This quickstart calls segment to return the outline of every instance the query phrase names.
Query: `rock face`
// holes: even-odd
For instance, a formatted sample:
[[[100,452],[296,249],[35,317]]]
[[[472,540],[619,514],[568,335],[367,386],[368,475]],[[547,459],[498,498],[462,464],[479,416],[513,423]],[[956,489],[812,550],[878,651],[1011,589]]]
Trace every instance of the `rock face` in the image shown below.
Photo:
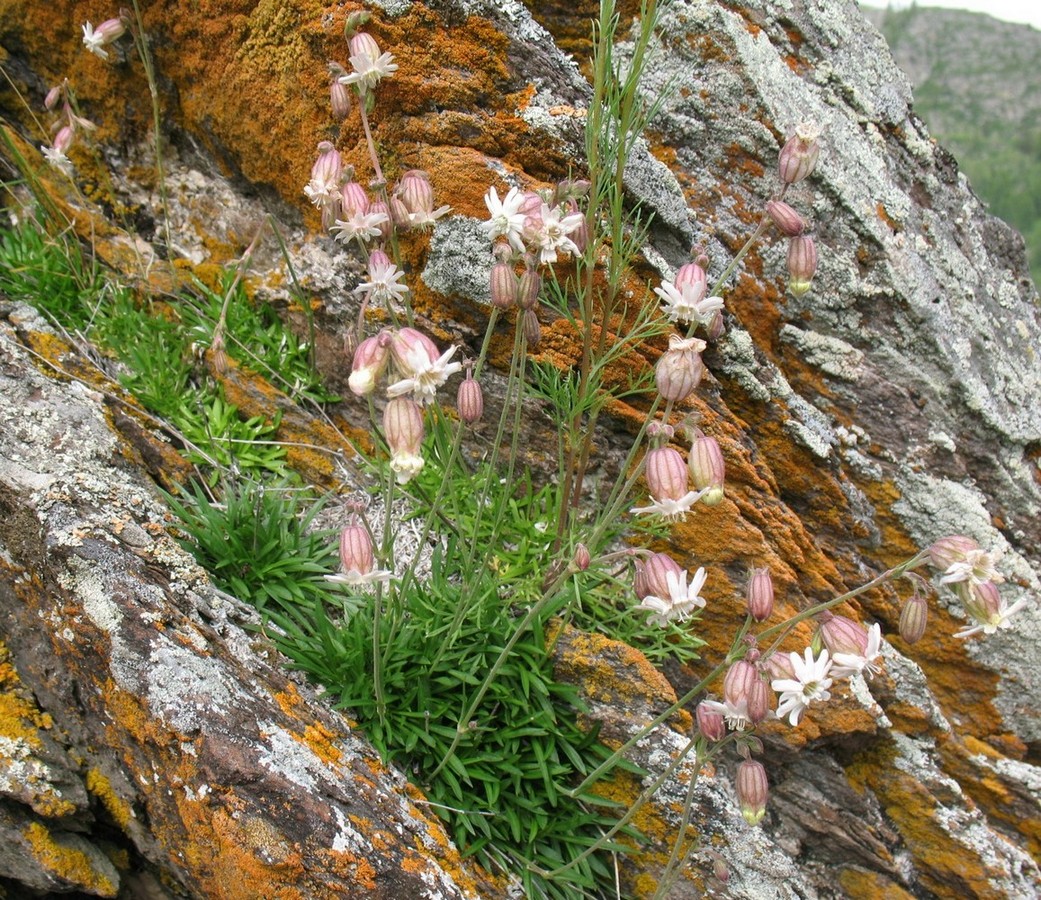
[[[675,2],[665,16],[650,88],[674,88],[627,172],[630,194],[656,216],[646,260],[664,270],[681,264],[692,242],[704,245],[718,275],[760,219],[781,143],[797,122],[814,119],[825,128],[818,170],[787,197],[813,221],[822,262],[810,294],[785,295],[784,242],[766,239],[725,286],[727,334],[705,355],[710,373],[690,404],[728,459],[727,500],[674,528],[670,544],[680,563],[709,568],[705,663],[718,662],[744,615],[738,599],[746,565],[770,565],[787,612],[851,589],[946,533],[963,533],[1002,551],[1008,601],[1034,596],[1012,628],[982,642],[954,640],[965,613],[934,605],[928,636],[910,649],[895,634],[900,602],[891,588],[864,593],[845,613],[884,625],[886,673],[791,728],[774,722],[765,731],[772,808],[760,828],[743,826],[726,769],[701,773],[696,817],[702,843],[727,859],[729,897],[1033,897],[1041,888],[1039,613],[1041,474],[1041,315],[1018,235],[986,214],[952,161],[909,110],[910,87],[854,4]],[[23,307],[7,305],[0,348],[0,625],[6,648],[0,662],[0,877],[24,889],[116,896],[498,896],[505,891],[465,865],[399,775],[383,769],[360,735],[285,674],[240,628],[240,611],[171,542],[150,476],[169,454],[108,383],[68,381],[79,356]],[[200,266],[241,253],[268,210],[280,220],[298,277],[322,302],[320,343],[335,385],[335,348],[350,317],[356,265],[324,236],[302,194],[318,140],[332,139],[361,173],[369,166],[356,115],[329,129],[325,59],[345,59],[342,7],[247,1],[187,14],[181,4],[153,3],[145,12],[163,96],[174,255]],[[590,5],[399,1],[375,8],[371,31],[401,65],[380,95],[374,135],[400,169],[423,168],[455,214],[405,251],[415,274],[416,309],[441,339],[472,341],[484,323],[488,261],[477,231],[487,185],[552,183],[580,165],[581,117],[589,89],[569,51],[584,54]],[[68,76],[114,170],[110,200],[140,207],[139,232],[149,237],[148,99],[138,66],[128,59],[104,65],[79,48],[79,23],[109,14],[85,3],[5,3],[0,8],[6,69],[36,109],[49,86]],[[275,243],[257,249],[258,295],[287,296]],[[568,331],[544,316],[544,359],[572,366],[576,349]],[[640,410],[618,406],[605,455],[639,422]],[[674,896],[698,896],[709,864],[699,856]],[[5,87],[5,115],[28,123],[28,113]],[[126,248],[102,233],[97,252],[115,260]],[[73,158],[90,178],[101,160]],[[634,897],[655,890],[633,878]],[[650,366],[663,348],[644,349]]]

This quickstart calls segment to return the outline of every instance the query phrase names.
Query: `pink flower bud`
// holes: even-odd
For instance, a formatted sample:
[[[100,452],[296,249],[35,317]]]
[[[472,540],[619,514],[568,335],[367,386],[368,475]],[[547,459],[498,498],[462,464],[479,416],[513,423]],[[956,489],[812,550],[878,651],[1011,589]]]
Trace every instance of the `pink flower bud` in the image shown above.
[[[457,396],[457,409],[461,420],[471,426],[482,418],[484,405],[483,394],[480,384],[472,376],[472,371],[468,369],[466,378],[460,383]]]
[[[420,453],[425,431],[421,409],[417,403],[409,397],[397,397],[388,401],[383,417],[384,435],[391,452],[390,466],[396,475],[396,479],[399,484],[405,484],[421,471],[424,461]]]
[[[757,677],[748,684],[747,703],[747,709],[748,717],[753,726],[757,725],[765,719],[770,711],[769,701],[770,697],[770,691],[765,681],[757,673]]]
[[[523,313],[522,325],[527,346],[530,350],[535,350],[540,342],[541,338],[541,327],[534,309],[525,309]]]
[[[868,644],[868,635],[863,626],[844,616],[836,616],[825,610],[818,616],[820,637],[833,658],[837,653],[863,657],[866,653]]]
[[[492,305],[499,309],[509,309],[516,303],[519,295],[519,283],[512,266],[503,260],[492,265],[490,280],[490,298]]]
[[[367,575],[372,571],[374,563],[373,549],[370,536],[366,527],[359,524],[345,526],[341,533],[339,547],[341,562],[345,572],[352,572],[362,575]]]
[[[517,303],[524,310],[532,309],[537,305],[542,285],[542,278],[532,264],[525,268],[518,281],[518,290]]]
[[[788,287],[792,294],[798,297],[802,296],[810,290],[812,279],[817,267],[818,258],[816,248],[812,237],[805,235],[799,235],[790,239],[787,257],[787,261],[789,272],[789,282]]]
[[[390,198],[390,207],[392,222],[395,227],[401,230],[406,231],[411,228],[411,215],[403,200],[399,197],[395,195]]]
[[[350,95],[346,85],[342,84],[338,79],[334,79],[330,85],[330,97],[332,117],[336,121],[342,121],[350,114]]]
[[[63,85],[57,85],[59,86],[52,87],[45,96],[44,104],[44,108],[49,111],[55,107],[62,95],[63,91]]]
[[[753,687],[757,682],[762,684],[763,680],[756,667],[745,659],[734,661],[724,678],[724,695],[727,702],[736,707],[744,704],[746,708]]]
[[[794,184],[804,179],[812,172],[818,159],[820,148],[817,140],[821,131],[817,126],[804,123],[798,126],[794,135],[786,143],[779,154],[779,174],[782,182],[786,184]]]
[[[635,592],[640,601],[649,596],[666,597],[671,596],[667,576],[671,573],[676,579],[684,572],[673,559],[663,552],[651,555],[642,565],[637,566],[634,584]]]
[[[431,339],[416,329],[406,327],[397,330],[390,339],[390,352],[397,369],[403,379],[414,378],[419,371],[424,371],[440,358],[440,353]]]
[[[52,145],[55,150],[64,154],[72,144],[74,137],[74,129],[69,125],[64,125],[56,134],[53,140]]]
[[[352,56],[367,57],[374,61],[380,57],[381,51],[377,43],[373,37],[366,32],[358,32],[351,37],[349,41],[349,54]]]
[[[348,381],[351,391],[358,396],[366,396],[372,392],[385,371],[389,356],[388,337],[382,332],[378,335],[367,338],[359,344],[354,354],[351,374]]]
[[[749,614],[756,622],[763,622],[769,618],[774,608],[774,592],[770,570],[766,568],[757,568],[753,572],[749,580],[746,593],[747,606]]]
[[[695,262],[682,265],[676,273],[673,283],[676,289],[682,292],[687,293],[696,301],[701,299],[707,291],[707,278],[705,270]]]
[[[354,181],[350,181],[343,185],[341,190],[342,198],[342,208],[346,218],[357,214],[365,214],[369,212],[370,201],[368,195],[360,184]]]
[[[433,191],[431,187],[427,173],[420,170],[409,170],[403,174],[394,192],[402,201],[410,214],[428,214],[432,213],[434,205]]]
[[[701,435],[693,441],[688,460],[689,468],[695,488],[699,490],[707,490],[700,502],[708,506],[718,505],[724,497],[725,463],[718,442],[712,437]]]
[[[722,740],[726,733],[724,717],[716,708],[708,706],[703,700],[695,709],[695,718],[699,731],[708,741],[717,741]]]
[[[652,498],[657,501],[666,500],[681,500],[689,491],[689,472],[681,454],[671,447],[661,447],[650,450],[646,455],[645,466],[645,475]]]
[[[785,236],[792,237],[802,234],[806,227],[806,223],[796,210],[784,202],[771,200],[766,205],[766,212],[774,224]]]
[[[927,627],[928,617],[928,602],[922,594],[915,593],[905,603],[901,611],[899,622],[899,633],[902,639],[909,644],[917,643],[923,637]]]
[[[765,815],[769,787],[766,770],[758,760],[745,759],[738,766],[735,781],[735,787],[742,816],[749,825],[757,825]]]
[[[792,679],[796,678],[794,667],[791,661],[790,654],[777,652],[771,655],[764,660],[764,665],[768,672],[771,680]]]
[[[589,550],[584,543],[577,543],[572,562],[575,568],[579,571],[587,571],[591,563],[591,555]]]
[[[318,144],[318,156],[312,168],[311,175],[312,181],[317,183],[338,185],[342,175],[343,167],[341,154],[330,141],[323,141]]]
[[[942,538],[933,543],[928,549],[929,558],[932,565],[940,571],[946,571],[953,564],[966,562],[970,554],[980,549],[978,543],[974,540],[965,536],[955,535]]]
[[[574,230],[569,234],[570,238],[577,248],[580,254],[584,253],[589,244],[589,231],[587,218],[583,217],[582,223]],[[577,214],[581,212],[575,199],[570,199],[567,203],[567,215]]]
[[[655,379],[658,392],[666,401],[680,401],[687,397],[699,384],[704,372],[704,367],[700,355],[706,346],[705,342],[695,338],[686,339],[672,333],[669,338],[669,350],[664,353],[655,367]]]
[[[374,200],[369,204],[368,213],[371,215],[383,213],[387,218],[378,225],[380,239],[384,241],[389,241],[393,232],[393,217],[389,205],[382,200]],[[371,261],[370,263],[370,272],[371,270]]]

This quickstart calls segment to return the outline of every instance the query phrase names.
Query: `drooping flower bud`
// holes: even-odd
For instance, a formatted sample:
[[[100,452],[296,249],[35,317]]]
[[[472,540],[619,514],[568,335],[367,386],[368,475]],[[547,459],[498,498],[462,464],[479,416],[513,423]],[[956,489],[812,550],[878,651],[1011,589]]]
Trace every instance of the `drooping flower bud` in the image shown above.
[[[523,313],[522,325],[526,342],[528,348],[532,350],[536,349],[541,339],[541,327],[536,313],[534,309],[525,309]]]
[[[795,297],[801,297],[810,290],[812,279],[817,267],[818,257],[817,252],[813,238],[807,235],[799,235],[790,239],[787,257],[789,276],[788,288]]]
[[[637,597],[642,600],[649,596],[666,597],[670,596],[668,581],[668,574],[672,574],[674,578],[678,578],[683,572],[680,566],[669,556],[663,553],[656,553],[651,556],[641,565],[637,566],[634,582],[634,587]]]
[[[433,224],[435,220],[451,209],[447,206],[434,210],[434,195],[427,173],[421,170],[409,170],[403,174],[393,194],[401,200],[408,212],[409,226],[413,228],[424,228]]]
[[[786,203],[781,201],[771,200],[765,205],[766,212],[774,224],[785,236],[792,237],[802,234],[806,227],[806,223],[796,210]]]
[[[55,151],[65,154],[73,142],[74,136],[74,129],[69,125],[65,125],[57,131],[51,145]]]
[[[749,614],[756,622],[765,622],[772,613],[774,606],[774,590],[770,570],[764,567],[753,571],[748,583],[746,593],[747,606]]]
[[[657,501],[666,500],[681,500],[689,491],[689,472],[681,454],[671,447],[658,447],[647,452],[645,462],[645,475],[652,498]]]
[[[359,396],[366,396],[372,392],[385,371],[389,358],[389,339],[384,331],[379,334],[367,338],[360,343],[355,351],[352,363],[352,371],[348,381],[350,391]]]
[[[534,261],[532,257],[531,264],[526,266],[518,281],[517,302],[521,309],[529,310],[534,308],[538,302],[543,280],[534,265]]]
[[[405,484],[418,474],[423,467],[424,461],[420,453],[425,431],[421,408],[411,397],[397,397],[388,401],[383,417],[384,435],[391,452],[390,468],[396,473],[396,479],[399,484]]]
[[[365,214],[369,212],[370,200],[363,187],[358,182],[350,181],[343,185],[341,191],[342,196],[341,203],[343,212],[346,218],[356,214]]]
[[[756,825],[761,821],[765,814],[769,788],[766,770],[758,760],[745,759],[738,766],[735,781],[735,787],[742,816],[749,825]]]
[[[103,59],[108,59],[108,53],[104,48],[111,44],[124,34],[126,30],[126,23],[122,18],[116,17],[105,21],[95,29],[89,22],[82,26],[83,36],[83,43],[90,52]]]
[[[724,678],[724,696],[727,703],[737,708],[742,708],[747,711],[749,699],[754,686],[757,682],[763,684],[762,678],[755,665],[744,659],[733,662]]]
[[[497,308],[503,310],[511,308],[517,301],[519,293],[519,283],[512,266],[507,262],[501,261],[496,263],[491,267],[490,284],[490,296],[491,304]]]
[[[407,231],[411,226],[411,215],[407,207],[404,202],[399,196],[391,196],[389,204],[393,226],[403,231]]]
[[[909,644],[917,643],[924,635],[928,621],[928,603],[926,597],[917,592],[905,602],[901,611],[899,622],[899,632],[902,639]]]
[[[968,558],[969,554],[980,549],[978,543],[969,537],[957,535],[943,537],[935,542],[928,548],[929,559],[932,565],[940,571],[945,571],[957,563],[964,563]]]
[[[386,217],[375,226],[379,229],[379,239],[382,241],[389,241],[393,233],[393,224],[391,211],[387,203],[382,200],[378,199],[373,201],[369,204],[368,213],[371,217],[381,213]],[[391,265],[388,258],[388,265]]]
[[[865,656],[868,644],[868,635],[865,628],[847,617],[834,615],[827,610],[818,615],[819,627],[819,633],[822,641],[833,658],[837,654],[845,654],[855,656]]]
[[[334,78],[330,85],[330,98],[332,118],[336,121],[342,121],[349,115],[350,109],[350,94],[346,85],[340,82],[338,78]]]
[[[686,291],[693,297],[699,300],[707,293],[707,276],[705,271],[697,262],[683,264],[677,271],[672,284],[681,292]]]
[[[705,342],[696,338],[686,339],[672,333],[669,338],[669,350],[662,355],[655,368],[655,379],[658,392],[665,400],[675,402],[685,399],[699,384],[704,372],[704,367],[700,355],[706,346]]]
[[[483,394],[480,383],[473,379],[471,368],[467,368],[466,376],[459,386],[457,397],[457,409],[461,420],[471,426],[482,418],[484,405]]]
[[[587,571],[591,563],[591,555],[589,549],[585,544],[580,542],[576,545],[572,563],[576,570],[581,571]]]
[[[57,104],[63,93],[63,85],[56,85],[49,90],[46,95],[44,101],[44,108],[49,111],[53,109]]]
[[[725,463],[718,442],[713,438],[702,434],[694,439],[688,459],[690,473],[695,487],[699,490],[708,490],[701,498],[702,503],[708,506],[718,505],[724,497]]]
[[[397,330],[390,339],[390,350],[395,366],[403,379],[412,378],[419,372],[427,370],[441,356],[433,340],[421,332],[408,326]]]
[[[351,56],[363,56],[373,60],[379,59],[381,52],[378,44],[372,36],[366,32],[357,32],[349,39],[349,52]]]
[[[580,254],[584,253],[589,244],[589,233],[588,222],[584,216],[582,222],[577,228],[570,232],[570,238],[577,248]],[[581,212],[575,199],[571,198],[567,203],[567,211],[568,215],[578,214]]]
[[[786,143],[779,154],[779,173],[782,183],[793,184],[805,179],[815,167],[820,151],[818,140],[820,133],[819,126],[803,122],[797,127],[794,135]]]
[[[340,538],[339,547],[341,563],[345,572],[353,572],[361,575],[365,575],[372,571],[374,563],[373,547],[368,530],[363,524],[352,524],[343,528]]]
[[[721,712],[713,706],[709,706],[703,701],[696,706],[695,717],[699,732],[709,741],[721,741],[725,736],[726,730],[724,718]]]
[[[766,683],[757,671],[757,677],[748,683],[747,706],[748,717],[753,726],[757,725],[765,719],[770,711],[770,690]]]

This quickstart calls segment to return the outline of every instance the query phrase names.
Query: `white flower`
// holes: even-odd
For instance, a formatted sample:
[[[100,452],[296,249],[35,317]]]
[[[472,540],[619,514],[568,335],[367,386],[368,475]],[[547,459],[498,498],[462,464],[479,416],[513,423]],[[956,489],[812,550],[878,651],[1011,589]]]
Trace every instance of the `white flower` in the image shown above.
[[[95,31],[91,23],[88,22],[82,26],[83,36],[83,43],[88,51],[103,59],[108,59],[108,54],[104,47],[107,42],[107,37],[102,31]]]
[[[716,296],[704,297],[704,287],[701,283],[685,284],[680,288],[669,282],[663,282],[661,286],[653,289],[665,302],[665,312],[670,321],[678,321],[688,323],[695,322],[702,325],[710,325],[717,312],[724,307],[723,298]]]
[[[578,212],[562,217],[562,209],[558,207],[552,208],[544,202],[538,215],[527,217],[524,236],[531,250],[538,252],[538,261],[543,264],[551,264],[557,262],[557,250],[563,250],[576,255],[581,252],[568,235],[582,226],[585,217]]]
[[[634,514],[658,514],[668,521],[681,521],[686,519],[686,514],[701,497],[706,493],[708,489],[696,491],[691,491],[678,499],[665,498],[661,499],[652,499],[651,505],[643,507],[633,508],[629,511]]]
[[[74,173],[74,169],[72,164],[61,148],[49,146],[41,146],[41,151],[47,162],[55,169],[71,177]]]
[[[490,221],[482,223],[481,227],[492,241],[499,237],[505,237],[518,253],[525,249],[522,237],[526,217],[520,210],[525,197],[516,187],[512,187],[501,202],[495,187],[491,186],[486,193],[484,199],[490,214]]]
[[[664,626],[672,619],[687,620],[696,608],[704,608],[705,600],[698,595],[708,577],[704,568],[699,568],[694,575],[688,587],[687,580],[688,573],[684,570],[678,573],[670,571],[666,573],[666,581],[669,592],[669,597],[660,597],[649,595],[643,598],[638,608],[651,611],[648,622]]]
[[[771,683],[772,688],[780,694],[779,704],[776,712],[778,719],[788,716],[791,726],[797,726],[802,712],[815,702],[829,700],[831,695],[828,689],[832,683],[829,673],[832,666],[827,649],[822,650],[820,657],[814,658],[812,648],[807,648],[801,658],[796,652],[788,654],[796,677],[790,678],[773,679]]]
[[[869,677],[879,672],[881,667],[878,661],[881,650],[881,632],[880,625],[876,623],[867,630],[867,644],[863,655],[838,652],[832,656],[832,667],[829,674],[834,678],[849,677],[856,674],[864,674]]]
[[[388,77],[399,69],[391,53],[385,52],[376,57],[364,53],[350,56],[350,62],[354,70],[353,72],[342,76],[338,79],[340,83],[346,85],[355,84],[360,94],[364,94],[368,91],[373,90],[383,77]]]
[[[422,456],[405,451],[393,454],[389,464],[391,469],[395,472],[397,483],[402,485],[407,483],[422,470],[424,463]]]
[[[386,570],[373,570],[367,573],[361,573],[353,570],[343,573],[322,576],[329,582],[351,586],[362,586],[380,582],[387,582],[393,577],[393,573]]]
[[[954,584],[967,581],[970,585],[978,585],[985,582],[1000,583],[1004,581],[1004,577],[995,569],[995,564],[1001,555],[1000,549],[990,553],[978,548],[965,552],[963,560],[952,562],[941,577],[940,582],[944,584]]]
[[[423,406],[433,401],[437,388],[444,384],[451,375],[461,370],[461,363],[449,361],[458,348],[453,345],[433,362],[417,358],[412,368],[413,376],[401,380],[389,386],[387,390],[388,397],[392,398],[412,393],[415,401]]]
[[[981,632],[988,635],[993,634],[998,630],[1010,627],[1010,618],[1016,613],[1027,605],[1027,598],[1023,597],[1008,607],[1004,598],[1000,598],[998,609],[992,612],[983,610],[979,613],[973,607],[968,608],[976,620],[976,624],[956,633],[955,637],[964,638]]]
[[[409,292],[409,288],[401,281],[404,277],[404,273],[393,264],[385,264],[377,263],[372,266],[368,281],[360,283],[354,291],[358,293],[370,292],[370,298],[373,302],[385,303],[396,308]]]
[[[747,699],[743,698],[736,701],[729,700],[721,701],[707,700],[702,701],[707,707],[723,716],[728,727],[732,730],[738,731],[743,730],[752,724],[748,712]]]
[[[336,239],[346,242],[356,238],[367,241],[382,234],[379,226],[390,220],[385,212],[367,213],[353,210],[347,219],[337,219],[330,230],[336,233]]]
[[[320,209],[334,203],[339,203],[340,189],[339,179],[330,178],[326,180],[313,176],[304,188],[304,192],[313,205]]]

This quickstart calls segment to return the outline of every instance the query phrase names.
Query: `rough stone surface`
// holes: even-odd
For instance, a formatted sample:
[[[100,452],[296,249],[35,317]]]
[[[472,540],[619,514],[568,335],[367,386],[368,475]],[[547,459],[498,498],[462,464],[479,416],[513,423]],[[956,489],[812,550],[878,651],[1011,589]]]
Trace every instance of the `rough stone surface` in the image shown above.
[[[865,593],[845,613],[884,625],[886,672],[809,714],[796,731],[774,722],[763,730],[774,801],[760,829],[743,825],[730,784],[734,759],[700,772],[695,807],[701,847],[674,896],[704,889],[713,849],[729,864],[729,897],[1033,897],[1041,890],[1039,586],[1041,511],[1041,316],[1018,236],[987,214],[960,172],[913,114],[909,84],[853,3],[688,1],[670,5],[648,87],[675,86],[627,171],[632,196],[657,216],[640,283],[680,265],[694,240],[706,248],[717,276],[759,221],[780,146],[796,122],[813,118],[825,128],[819,169],[785,197],[811,220],[822,260],[810,294],[785,295],[785,242],[767,236],[724,287],[727,332],[705,355],[710,372],[689,407],[723,446],[729,477],[725,502],[675,527],[670,544],[681,564],[708,567],[705,665],[719,662],[742,618],[739,599],[746,565],[771,566],[783,613],[852,588],[946,533],[962,532],[1001,550],[1007,600],[1034,597],[1011,629],[987,640],[955,641],[965,616],[955,603],[932,607],[930,633],[912,648],[895,636],[900,600],[890,588]],[[0,741],[0,829],[20,835],[41,865],[28,873],[5,846],[2,875],[35,887],[113,896],[118,887],[94,847],[109,838],[133,856],[136,878],[196,896],[229,896],[213,886],[242,880],[317,897],[326,886],[363,885],[375,896],[496,896],[497,887],[475,882],[394,774],[386,772],[345,723],[288,681],[235,624],[240,613],[163,536],[163,513],[149,483],[165,453],[136,418],[102,390],[31,368],[26,346],[76,363],[22,307],[6,310],[0,443],[0,623],[10,660],[0,666],[6,709]],[[239,254],[273,212],[302,285],[319,303],[319,358],[334,389],[343,384],[342,336],[356,312],[357,262],[325,236],[302,195],[318,140],[333,139],[363,179],[370,176],[357,116],[329,127],[324,60],[347,60],[340,34],[345,7],[310,1],[241,3],[184,16],[181,4],[152,3],[144,13],[154,43],[168,131],[173,256],[200,276]],[[480,288],[488,260],[469,257],[486,187],[541,186],[580,170],[581,125],[590,90],[582,77],[590,4],[520,3],[393,1],[376,10],[371,31],[402,66],[381,92],[373,127],[396,172],[419,166],[457,215],[403,246],[420,319],[441,342],[477,343],[488,314]],[[157,194],[147,137],[151,111],[138,64],[128,56],[108,66],[80,51],[79,23],[99,16],[91,4],[6,2],[0,8],[5,67],[37,109],[48,86],[67,75],[85,112],[98,122],[102,156],[74,155],[81,177],[110,186],[109,206],[136,210],[134,241],[111,226],[95,231],[99,256],[122,268],[151,254]],[[286,305],[290,287],[277,241],[261,241],[250,280],[256,296]],[[642,412],[619,404],[601,441],[607,478]],[[543,361],[573,365],[574,335],[543,313]],[[231,372],[227,378],[244,408],[270,409],[278,396]],[[336,461],[322,453],[295,461],[322,485],[339,477]],[[305,443],[340,440],[302,418],[287,420],[287,437]],[[0,102],[35,145],[42,139],[6,86]],[[670,688],[620,676],[614,695],[629,699]],[[662,788],[659,822],[685,797],[679,781]],[[659,762],[677,750],[680,731],[662,729]],[[490,354],[500,369],[510,353],[504,331]],[[704,671],[669,673],[679,693]],[[569,670],[580,683],[602,671],[574,663]],[[650,346],[632,363],[652,365],[663,348]],[[337,415],[362,427],[362,411],[344,407]],[[655,890],[634,877],[633,897]]]

